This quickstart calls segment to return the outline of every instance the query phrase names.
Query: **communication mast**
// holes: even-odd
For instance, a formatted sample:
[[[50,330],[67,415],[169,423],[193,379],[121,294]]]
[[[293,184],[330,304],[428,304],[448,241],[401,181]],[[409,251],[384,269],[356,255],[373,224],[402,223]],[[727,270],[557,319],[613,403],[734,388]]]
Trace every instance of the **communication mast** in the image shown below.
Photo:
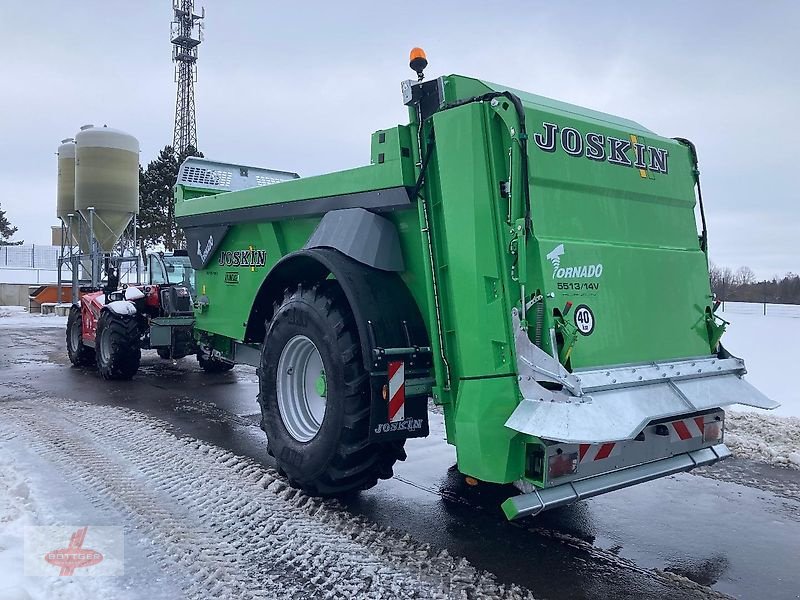
[[[198,47],[203,39],[203,20],[205,16],[204,7],[199,15],[194,13],[194,0],[173,0],[174,19],[171,24],[171,42],[173,46],[173,61],[175,65],[175,80],[178,84],[175,117],[173,146],[177,154],[183,153],[190,145],[197,150],[197,139],[194,90],[194,84],[197,79],[197,67]]]

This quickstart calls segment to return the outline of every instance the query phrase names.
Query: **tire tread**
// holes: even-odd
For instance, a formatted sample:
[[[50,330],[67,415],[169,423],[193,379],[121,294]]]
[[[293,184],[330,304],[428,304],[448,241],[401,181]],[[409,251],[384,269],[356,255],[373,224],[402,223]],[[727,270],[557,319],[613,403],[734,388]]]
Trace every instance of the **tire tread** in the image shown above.
[[[294,290],[285,290],[282,304],[277,306],[273,314],[277,315],[282,305],[300,298],[325,318],[336,337],[336,343],[344,364],[345,382],[344,418],[338,444],[324,471],[312,479],[305,480],[295,476],[287,476],[291,485],[314,495],[329,496],[341,496],[373,487],[381,479],[387,479],[393,476],[392,467],[397,460],[405,460],[404,441],[376,443],[369,441],[370,405],[369,373],[365,371],[361,358],[361,349],[355,319],[343,291],[335,280],[327,280],[310,288],[300,285]],[[275,456],[280,470],[286,472],[287,466],[281,464],[280,453],[268,440],[270,454]],[[263,414],[267,414],[265,395],[261,391],[258,398]],[[267,322],[267,339],[263,345],[267,348],[270,326]],[[268,419],[263,418],[262,427]]]

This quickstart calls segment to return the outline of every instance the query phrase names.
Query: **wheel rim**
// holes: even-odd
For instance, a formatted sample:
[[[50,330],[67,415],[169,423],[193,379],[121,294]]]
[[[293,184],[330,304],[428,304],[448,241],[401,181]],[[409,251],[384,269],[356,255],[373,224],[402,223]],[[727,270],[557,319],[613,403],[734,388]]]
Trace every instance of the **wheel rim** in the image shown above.
[[[278,362],[276,387],[279,412],[283,423],[291,436],[299,442],[307,442],[313,439],[320,430],[325,414],[327,399],[327,384],[324,367],[320,354],[313,342],[307,336],[297,335],[289,340],[283,349]]]
[[[109,328],[104,328],[100,337],[100,352],[101,358],[104,364],[108,364],[111,359],[112,350],[111,345],[111,332]]]
[[[81,320],[77,318],[73,323],[70,332],[70,343],[72,351],[75,352],[78,350],[82,333]]]

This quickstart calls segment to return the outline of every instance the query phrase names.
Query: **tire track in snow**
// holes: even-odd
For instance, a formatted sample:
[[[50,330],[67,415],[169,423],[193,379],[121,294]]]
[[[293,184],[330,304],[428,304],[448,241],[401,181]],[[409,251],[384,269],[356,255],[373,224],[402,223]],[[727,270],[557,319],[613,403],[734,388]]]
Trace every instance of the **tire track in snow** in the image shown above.
[[[516,586],[500,586],[491,575],[476,570],[466,560],[453,558],[446,551],[438,552],[405,536],[346,513],[335,501],[322,501],[288,487],[273,470],[218,448],[187,438],[176,438],[152,419],[127,409],[56,400],[25,400],[0,403],[0,432],[18,432],[39,455],[57,465],[91,496],[98,508],[112,508],[126,519],[126,530],[146,537],[163,568],[184,581],[187,598],[263,598],[267,597],[370,598],[532,598],[531,593]]]

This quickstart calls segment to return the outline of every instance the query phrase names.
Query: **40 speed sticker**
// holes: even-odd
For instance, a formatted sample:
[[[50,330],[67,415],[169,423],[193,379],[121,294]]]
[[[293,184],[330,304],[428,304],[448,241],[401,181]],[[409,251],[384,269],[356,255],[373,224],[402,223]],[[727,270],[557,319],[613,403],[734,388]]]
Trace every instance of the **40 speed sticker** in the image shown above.
[[[593,313],[589,307],[585,305],[579,305],[575,311],[574,316],[574,322],[580,334],[588,336],[593,332],[595,325],[595,319]]]

